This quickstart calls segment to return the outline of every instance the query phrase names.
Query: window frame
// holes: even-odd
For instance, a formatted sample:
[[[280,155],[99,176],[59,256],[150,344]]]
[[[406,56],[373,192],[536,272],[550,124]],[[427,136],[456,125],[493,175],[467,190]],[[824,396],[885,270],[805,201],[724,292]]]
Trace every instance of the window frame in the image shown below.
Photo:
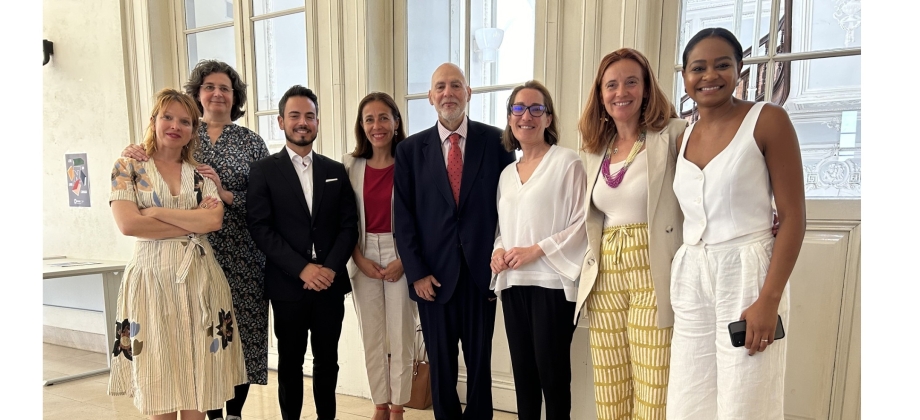
[[[682,0],[664,0],[664,12],[662,16],[662,51],[659,69],[660,76],[669,75],[669,77],[659,77],[659,81],[665,91],[675,94],[675,87],[672,75],[682,70],[678,36],[681,29]],[[763,55],[744,58],[744,66],[767,63],[765,101],[770,101],[772,97],[775,63],[781,62],[786,63],[814,59],[844,57],[848,56],[861,55],[861,47],[838,48],[801,52],[785,52],[777,53],[776,49],[777,43],[771,42]],[[779,31],[779,14],[771,12],[769,34],[770,39],[776,39]],[[779,10],[779,6],[783,0],[771,0],[771,11]],[[791,17],[792,10],[786,12]]]
[[[681,20],[683,0],[663,0],[661,27],[661,48],[658,69],[660,87],[669,94],[676,107],[680,106],[681,94],[676,91],[675,75],[682,70],[680,43]],[[766,64],[764,102],[772,101],[774,87],[776,63],[784,63],[785,68],[791,68],[792,62],[817,59],[853,56],[861,56],[861,46],[818,50],[801,52],[776,52],[778,42],[770,42],[763,55],[746,57],[744,61],[744,66]],[[849,202],[861,203],[862,195],[858,197],[805,197],[810,219],[814,216],[821,218],[859,218],[858,204],[855,213]],[[772,40],[778,39],[779,27],[779,16],[778,11],[783,0],[771,0],[770,24],[768,36]],[[786,16],[793,18],[792,10],[786,10]],[[756,46],[758,40],[754,39],[751,44]],[[734,0],[740,4],[744,0]]]
[[[409,114],[409,102],[413,100],[428,99],[428,91],[411,94],[408,90],[408,0],[395,0],[394,9],[396,40],[394,47],[395,91],[394,96],[404,111],[407,127],[411,118]],[[470,72],[472,48],[470,37],[471,31],[471,21],[470,4],[472,0],[448,0],[457,4],[464,19],[464,24],[457,28],[451,28],[452,34],[457,36],[461,43],[463,55],[459,57],[452,53],[450,58],[451,62],[457,63],[469,78]],[[551,76],[544,73],[546,67],[539,60],[546,55],[539,47],[541,40],[546,40],[546,22],[541,22],[546,16],[547,3],[554,3],[556,0],[535,0],[534,5],[534,58],[532,79],[543,80]],[[522,80],[518,82],[475,87],[470,86],[471,95],[484,94],[503,91],[509,91],[528,80]],[[469,102],[465,113],[469,116]]]

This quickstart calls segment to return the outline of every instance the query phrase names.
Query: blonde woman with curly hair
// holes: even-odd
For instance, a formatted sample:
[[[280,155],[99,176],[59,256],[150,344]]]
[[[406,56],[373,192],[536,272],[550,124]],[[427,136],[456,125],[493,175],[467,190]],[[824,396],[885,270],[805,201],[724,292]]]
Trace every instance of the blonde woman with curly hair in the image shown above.
[[[116,161],[112,174],[111,208],[116,224],[123,235],[137,237],[133,256],[127,265],[118,295],[116,340],[113,345],[108,395],[133,395],[135,405],[141,413],[155,419],[175,419],[180,411],[183,419],[203,419],[207,410],[219,408],[234,395],[234,386],[247,382],[241,343],[236,334],[237,323],[228,283],[214,256],[206,234],[221,229],[224,209],[213,182],[196,171],[195,152],[199,145],[198,128],[200,115],[194,99],[170,88],[158,92],[143,146],[150,159],[145,162],[123,157]]]

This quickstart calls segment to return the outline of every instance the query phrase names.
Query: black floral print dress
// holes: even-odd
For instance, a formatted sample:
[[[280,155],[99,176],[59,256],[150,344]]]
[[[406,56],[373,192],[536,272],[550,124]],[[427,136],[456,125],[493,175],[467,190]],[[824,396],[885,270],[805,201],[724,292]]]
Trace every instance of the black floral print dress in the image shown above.
[[[212,144],[207,131],[208,125],[202,121],[200,128],[201,146],[195,158],[198,162],[209,165],[217,172],[223,188],[233,193],[234,198],[231,204],[226,204],[222,229],[210,234],[209,238],[218,262],[222,268],[230,286],[237,323],[235,333],[242,343],[249,383],[267,385],[268,307],[268,303],[263,294],[265,256],[257,248],[248,231],[246,220],[246,192],[248,185],[250,163],[269,156],[265,142],[253,131],[235,124],[226,125],[216,142]]]

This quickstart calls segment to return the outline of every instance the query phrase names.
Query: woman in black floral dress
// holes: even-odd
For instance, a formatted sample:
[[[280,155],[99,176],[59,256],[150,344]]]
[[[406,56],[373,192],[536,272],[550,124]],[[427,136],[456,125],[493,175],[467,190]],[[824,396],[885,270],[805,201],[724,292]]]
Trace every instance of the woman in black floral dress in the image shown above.
[[[246,225],[246,192],[249,174],[249,164],[269,155],[265,142],[253,131],[232,123],[245,114],[242,109],[246,102],[246,85],[235,70],[227,64],[216,60],[203,60],[193,69],[188,82],[184,87],[187,94],[194,97],[203,115],[198,133],[201,139],[201,146],[194,158],[199,162],[198,172],[215,183],[219,195],[225,206],[223,228],[210,234],[209,238],[219,263],[229,283],[243,347],[249,383],[237,386],[234,399],[227,402],[227,420],[238,419],[247,396],[250,384],[267,385],[268,302],[263,298],[263,271],[265,259],[252,240]],[[148,158],[142,148],[135,144],[127,147],[122,155],[144,161]],[[221,409],[207,412],[210,420],[223,419]]]

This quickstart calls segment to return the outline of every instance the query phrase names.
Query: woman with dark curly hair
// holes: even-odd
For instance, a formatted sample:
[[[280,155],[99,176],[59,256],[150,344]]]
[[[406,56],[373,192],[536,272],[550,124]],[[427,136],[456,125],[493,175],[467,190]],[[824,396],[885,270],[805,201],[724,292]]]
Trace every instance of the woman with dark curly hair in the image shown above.
[[[201,139],[201,146],[194,158],[201,163],[197,168],[200,174],[213,181],[225,206],[223,228],[209,235],[217,258],[229,282],[239,324],[239,336],[242,340],[249,383],[237,386],[235,398],[227,402],[227,420],[238,419],[252,383],[263,385],[267,384],[268,303],[263,296],[263,270],[265,259],[252,240],[246,225],[246,191],[248,184],[249,164],[269,155],[266,145],[259,135],[249,129],[232,123],[246,113],[242,109],[246,102],[246,85],[236,71],[226,63],[214,60],[203,60],[197,64],[184,88],[186,93],[193,97],[202,115],[200,127],[197,132]],[[142,161],[148,159],[143,149],[136,145],[126,147],[123,155]],[[221,409],[208,412],[210,420],[222,419]]]

